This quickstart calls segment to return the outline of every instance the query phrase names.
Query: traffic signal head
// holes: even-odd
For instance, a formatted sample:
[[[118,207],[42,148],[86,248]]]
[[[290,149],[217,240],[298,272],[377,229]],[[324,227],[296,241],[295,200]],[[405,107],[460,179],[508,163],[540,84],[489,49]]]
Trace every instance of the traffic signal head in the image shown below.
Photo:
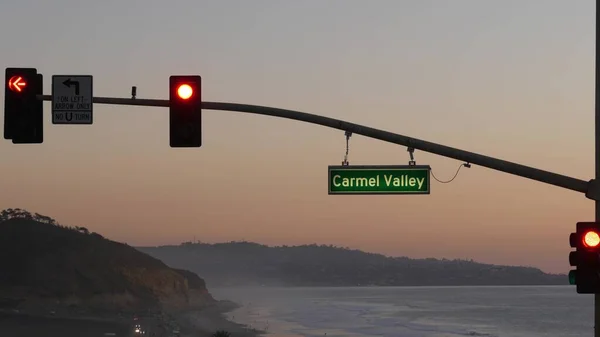
[[[37,69],[33,68],[6,68],[5,73],[4,139],[12,139],[13,143],[43,143],[43,101],[37,99],[37,95],[43,95],[43,80],[42,75],[37,73]]]
[[[170,147],[201,147],[201,77],[196,75],[189,76],[170,76],[169,83],[169,101],[170,115],[169,119],[170,125]]]
[[[576,233],[571,233],[569,239],[571,247],[576,248],[576,251],[570,252],[569,257],[569,264],[577,269],[569,271],[569,283],[577,285],[577,293],[600,293],[600,223],[592,222],[578,222],[576,228]]]

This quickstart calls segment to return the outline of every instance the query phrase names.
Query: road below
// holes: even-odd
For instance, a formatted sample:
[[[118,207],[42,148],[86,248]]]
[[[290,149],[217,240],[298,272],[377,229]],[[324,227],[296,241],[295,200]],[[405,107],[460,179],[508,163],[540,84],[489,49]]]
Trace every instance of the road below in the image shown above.
[[[126,337],[130,337],[132,331],[130,323],[91,320],[75,319],[44,317],[40,317],[18,314],[12,314],[0,313],[0,336],[23,337],[41,336],[48,337],[103,337],[107,336]]]

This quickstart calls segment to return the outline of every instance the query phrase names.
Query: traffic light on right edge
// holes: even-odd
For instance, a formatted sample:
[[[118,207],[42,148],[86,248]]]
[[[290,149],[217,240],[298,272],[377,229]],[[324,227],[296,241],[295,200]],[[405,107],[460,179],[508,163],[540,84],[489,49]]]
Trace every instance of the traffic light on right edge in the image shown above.
[[[4,114],[4,139],[11,139],[14,144],[36,144],[43,143],[43,101],[37,99],[37,95],[43,95],[43,75],[37,73],[37,69],[33,68],[6,68],[5,73],[5,91]]]
[[[569,253],[569,264],[577,269],[569,271],[569,280],[570,284],[575,284],[577,293],[584,294],[593,294],[600,293],[600,223],[592,222],[579,222],[576,226],[576,233],[571,233],[569,239],[571,247],[577,249]]]
[[[202,114],[201,107],[202,100],[201,95],[201,77],[197,75],[179,76],[170,76],[169,83],[169,107],[170,111],[169,118],[169,134],[171,147],[201,147]]]

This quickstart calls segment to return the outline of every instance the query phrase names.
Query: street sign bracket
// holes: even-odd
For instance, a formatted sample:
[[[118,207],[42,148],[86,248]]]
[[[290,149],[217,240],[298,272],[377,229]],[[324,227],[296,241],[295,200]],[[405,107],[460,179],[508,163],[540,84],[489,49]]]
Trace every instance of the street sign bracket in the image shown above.
[[[416,164],[416,162],[414,158],[414,151],[415,149],[411,147],[408,147],[407,150],[409,153],[410,159],[408,164],[410,165],[408,166],[415,166]]]
[[[342,166],[349,166],[348,155],[349,157],[349,141],[352,135],[352,132],[350,131],[345,131],[345,135],[346,147],[344,158],[342,162]]]

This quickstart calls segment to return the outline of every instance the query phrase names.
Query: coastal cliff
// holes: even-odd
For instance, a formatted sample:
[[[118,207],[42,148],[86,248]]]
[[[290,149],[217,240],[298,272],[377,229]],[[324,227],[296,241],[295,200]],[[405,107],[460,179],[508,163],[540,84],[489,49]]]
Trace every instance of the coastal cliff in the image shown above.
[[[79,312],[102,311],[134,312],[159,311],[165,309],[184,309],[205,307],[216,303],[208,291],[204,280],[190,271],[170,268],[161,261],[122,243],[111,241],[96,233],[90,232],[84,227],[70,227],[61,225],[52,218],[18,209],[8,209],[0,212],[0,298],[0,307],[26,311],[60,311]]]

